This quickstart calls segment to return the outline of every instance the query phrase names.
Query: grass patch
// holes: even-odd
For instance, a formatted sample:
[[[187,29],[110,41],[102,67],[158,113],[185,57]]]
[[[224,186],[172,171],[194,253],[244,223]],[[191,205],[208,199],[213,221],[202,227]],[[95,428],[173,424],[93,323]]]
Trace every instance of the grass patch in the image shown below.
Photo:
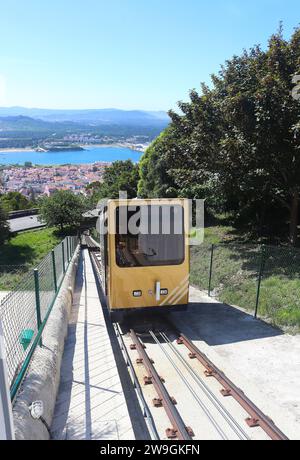
[[[61,241],[61,237],[57,233],[55,229],[51,228],[47,228],[45,229],[21,233],[13,237],[0,248],[0,290],[11,290],[19,281],[29,269],[35,266]]]
[[[211,285],[212,295],[224,303],[239,306],[254,313],[256,302],[258,276],[261,263],[261,246],[257,244],[238,244],[231,238],[234,233],[233,228],[220,226],[205,228],[205,241],[202,245],[191,247],[191,283],[203,290],[208,291],[211,253],[211,245],[215,243]],[[259,316],[280,327],[286,328],[292,332],[300,332],[300,250],[288,247],[273,247],[266,247],[266,255],[264,272],[261,287],[259,306]]]
[[[234,240],[235,236],[234,235],[234,229],[233,227],[221,226],[216,226],[212,227],[209,227],[205,228],[204,233],[204,242],[208,244],[217,244],[221,242]]]

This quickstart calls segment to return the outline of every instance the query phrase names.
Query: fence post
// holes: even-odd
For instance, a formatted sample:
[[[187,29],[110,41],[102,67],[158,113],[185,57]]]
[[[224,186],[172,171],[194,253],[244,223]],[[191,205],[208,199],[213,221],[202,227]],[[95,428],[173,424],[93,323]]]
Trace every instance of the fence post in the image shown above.
[[[57,292],[57,278],[56,267],[55,256],[55,252],[56,251],[52,250],[52,258],[53,274],[54,284],[55,292]]]
[[[211,249],[211,258],[210,263],[209,280],[208,295],[210,298],[211,294],[211,289],[212,275],[213,265],[214,249],[214,244],[212,244]]]
[[[15,440],[14,430],[12,408],[9,391],[8,373],[5,353],[4,336],[1,320],[0,321],[0,440]]]
[[[258,312],[259,302],[261,286],[262,279],[265,263],[266,253],[266,249],[264,245],[262,246],[261,247],[261,258],[259,271],[258,280],[257,290],[256,303],[254,317],[257,318]]]
[[[67,235],[66,239],[67,249],[67,264],[69,264],[70,260],[70,249],[69,238]]]
[[[62,241],[62,255],[63,267],[63,271],[64,275],[66,271],[65,262],[65,256],[64,245],[64,241]]]
[[[37,322],[38,330],[39,331],[42,324],[41,315],[40,293],[39,278],[39,273],[38,269],[34,269],[34,275],[35,289],[36,309]],[[42,346],[42,337],[38,345]]]

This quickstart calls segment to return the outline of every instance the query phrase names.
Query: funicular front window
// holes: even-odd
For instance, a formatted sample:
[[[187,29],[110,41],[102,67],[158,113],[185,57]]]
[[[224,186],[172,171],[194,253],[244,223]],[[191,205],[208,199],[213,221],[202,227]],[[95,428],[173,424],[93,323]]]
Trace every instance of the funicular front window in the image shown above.
[[[125,206],[118,207],[116,210],[116,261],[119,267],[124,267],[165,266],[170,265],[181,265],[184,261],[185,256],[184,225],[184,210],[182,206],[178,205],[145,205],[138,206],[133,210]]]

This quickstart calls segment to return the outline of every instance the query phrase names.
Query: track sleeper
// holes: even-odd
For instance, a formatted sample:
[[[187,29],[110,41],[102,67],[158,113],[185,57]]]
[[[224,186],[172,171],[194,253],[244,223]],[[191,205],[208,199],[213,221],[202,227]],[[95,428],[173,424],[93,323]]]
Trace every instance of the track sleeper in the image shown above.
[[[163,400],[160,398],[154,398],[152,402],[153,402],[153,406],[157,408],[159,408],[163,407]]]
[[[232,390],[230,389],[224,389],[220,390],[221,393],[224,397],[228,397],[232,396]]]
[[[168,439],[176,439],[178,437],[177,432],[178,431],[172,428],[170,428],[166,430],[166,435]]]
[[[147,385],[151,385],[153,382],[152,377],[150,376],[144,376],[144,384]]]
[[[195,437],[195,434],[192,428],[188,426],[187,428],[186,426],[186,429],[190,437]]]
[[[250,417],[246,419],[246,422],[250,428],[260,427],[258,426],[260,426],[260,422],[258,418]]]

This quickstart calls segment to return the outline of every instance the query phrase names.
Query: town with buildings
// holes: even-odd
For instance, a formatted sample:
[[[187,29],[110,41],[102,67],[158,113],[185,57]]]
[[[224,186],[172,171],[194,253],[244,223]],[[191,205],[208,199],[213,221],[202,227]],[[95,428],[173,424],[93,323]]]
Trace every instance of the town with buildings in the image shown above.
[[[148,148],[151,143],[149,136],[144,136],[136,135],[125,137],[120,137],[117,141],[115,137],[105,136],[100,136],[89,134],[68,134],[63,137],[62,142],[72,144],[77,144],[83,146],[83,147],[89,145],[95,146],[100,145],[112,145],[119,146],[125,148],[129,148],[136,151],[144,152]]]
[[[86,187],[93,182],[101,181],[106,167],[111,163],[98,162],[93,164],[50,166],[40,166],[36,167],[30,166],[26,167],[8,166],[0,172],[0,195],[12,191],[17,191],[21,193],[26,197],[32,199],[44,195],[49,196],[57,190],[70,190],[77,194],[86,193]]]

